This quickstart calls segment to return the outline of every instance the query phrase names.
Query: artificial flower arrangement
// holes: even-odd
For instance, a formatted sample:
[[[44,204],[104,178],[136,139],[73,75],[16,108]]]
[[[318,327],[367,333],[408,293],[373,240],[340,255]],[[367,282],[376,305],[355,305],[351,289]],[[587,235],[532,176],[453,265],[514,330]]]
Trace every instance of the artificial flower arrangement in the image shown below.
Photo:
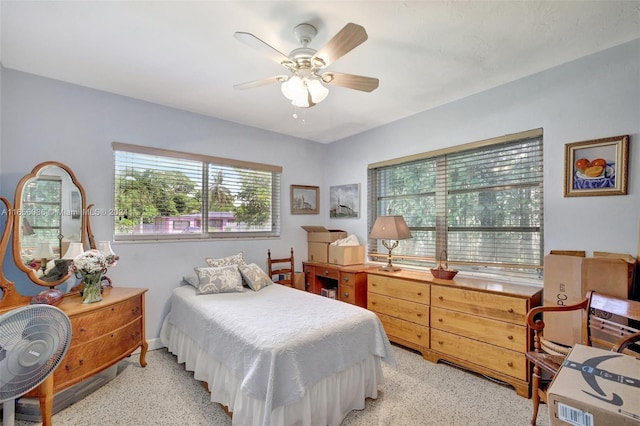
[[[86,251],[73,259],[69,266],[69,271],[75,275],[78,279],[87,274],[101,273],[102,274],[106,273],[108,267],[114,266],[117,262],[119,258],[117,255],[110,255],[104,256],[100,251],[94,249]]]
[[[98,250],[93,249],[84,252],[73,259],[69,266],[69,271],[74,274],[77,278],[82,278],[83,283],[82,298],[82,303],[92,303],[102,300],[102,290],[101,281],[104,279],[110,283],[109,279],[103,276],[106,272],[108,267],[113,266],[117,263],[119,256],[110,254],[106,256]]]

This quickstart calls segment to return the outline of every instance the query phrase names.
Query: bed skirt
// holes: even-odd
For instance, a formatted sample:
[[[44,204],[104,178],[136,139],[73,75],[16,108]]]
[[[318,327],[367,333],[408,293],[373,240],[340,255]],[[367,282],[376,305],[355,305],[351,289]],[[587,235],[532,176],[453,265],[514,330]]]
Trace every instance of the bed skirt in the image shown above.
[[[186,371],[193,371],[195,380],[207,382],[211,395],[211,401],[225,405],[232,414],[232,425],[262,425],[285,426],[292,425],[309,426],[340,425],[345,416],[352,410],[364,409],[366,398],[377,398],[378,386],[384,384],[380,358],[373,355],[343,371],[324,378],[307,390],[301,400],[286,406],[274,407],[270,413],[266,413],[264,402],[248,396],[242,392],[242,384],[229,370],[199,347],[195,341],[168,322],[165,317],[160,335],[161,341],[171,353],[177,356],[178,363],[184,363]]]

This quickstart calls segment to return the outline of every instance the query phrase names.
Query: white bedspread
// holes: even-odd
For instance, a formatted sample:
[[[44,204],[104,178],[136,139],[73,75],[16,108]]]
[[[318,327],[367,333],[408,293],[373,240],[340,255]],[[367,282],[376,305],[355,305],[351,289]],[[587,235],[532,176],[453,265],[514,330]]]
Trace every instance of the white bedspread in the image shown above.
[[[374,313],[356,306],[278,285],[271,285],[257,292],[196,295],[193,286],[183,286],[175,289],[167,322],[189,336],[214,359],[226,367],[241,383],[242,392],[265,403],[265,412],[299,401],[308,389],[325,377],[342,371],[374,355],[395,367],[395,362],[389,341],[379,320]]]

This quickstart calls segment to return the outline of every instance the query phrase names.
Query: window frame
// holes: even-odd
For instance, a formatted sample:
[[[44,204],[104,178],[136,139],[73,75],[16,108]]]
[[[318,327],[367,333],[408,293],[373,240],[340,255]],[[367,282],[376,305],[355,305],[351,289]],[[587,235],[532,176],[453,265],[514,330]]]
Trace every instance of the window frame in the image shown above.
[[[281,205],[282,201],[281,188],[281,181],[282,167],[273,165],[184,152],[118,142],[113,142],[113,197],[114,213],[119,210],[116,202],[117,170],[117,152],[124,152],[130,154],[139,154],[200,162],[202,171],[200,185],[204,188],[209,188],[209,165],[216,167],[230,167],[249,172],[266,172],[271,173],[271,223],[270,230],[264,231],[247,231],[221,232],[209,229],[211,219],[208,214],[209,198],[208,191],[202,191],[201,209],[199,222],[201,227],[201,232],[191,233],[157,233],[133,234],[117,233],[116,224],[116,217],[114,217],[114,241],[134,242],[139,241],[167,241],[200,240],[246,239],[267,238],[276,238],[280,236],[281,230]]]
[[[368,227],[370,231],[377,216],[388,214],[396,215],[402,213],[395,211],[379,212],[393,195],[382,195],[378,185],[386,170],[403,167],[411,167],[411,163],[433,161],[435,170],[435,186],[424,191],[420,196],[435,198],[435,212],[431,216],[433,225],[414,227],[408,222],[410,230],[418,232],[435,232],[435,238],[431,236],[431,241],[435,240],[435,252],[432,256],[418,253],[410,249],[411,240],[399,241],[399,247],[394,253],[394,264],[420,268],[432,267],[438,263],[442,251],[447,249],[448,265],[471,274],[484,274],[537,279],[541,277],[544,257],[544,214],[543,139],[543,132],[541,128],[456,146],[379,162],[368,165]],[[491,228],[490,232],[495,233],[512,231],[529,232],[540,240],[534,255],[536,262],[513,264],[502,262],[468,261],[452,258],[448,249],[448,237],[456,230],[448,220],[448,208],[445,200],[452,195],[451,186],[447,184],[446,167],[447,158],[458,154],[476,151],[474,155],[481,156],[483,151],[489,151],[501,145],[517,144],[524,145],[528,141],[534,141],[539,138],[539,147],[533,156],[540,169],[535,171],[537,181],[522,185],[532,187],[539,192],[539,197],[536,201],[539,207],[536,212],[539,216],[539,226],[531,227]],[[384,262],[389,254],[382,246],[381,241],[368,238],[369,259]],[[497,185],[505,184],[498,180]]]

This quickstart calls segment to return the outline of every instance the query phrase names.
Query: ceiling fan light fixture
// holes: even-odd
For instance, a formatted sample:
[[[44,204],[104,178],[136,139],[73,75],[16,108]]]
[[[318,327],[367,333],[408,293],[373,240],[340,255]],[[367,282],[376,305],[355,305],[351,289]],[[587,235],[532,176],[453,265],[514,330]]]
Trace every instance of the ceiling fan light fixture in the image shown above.
[[[293,106],[307,108],[313,106],[326,98],[329,92],[327,88],[321,83],[320,79],[314,76],[310,77],[301,77],[297,75],[294,75],[281,85],[281,90],[284,96],[292,102]]]

